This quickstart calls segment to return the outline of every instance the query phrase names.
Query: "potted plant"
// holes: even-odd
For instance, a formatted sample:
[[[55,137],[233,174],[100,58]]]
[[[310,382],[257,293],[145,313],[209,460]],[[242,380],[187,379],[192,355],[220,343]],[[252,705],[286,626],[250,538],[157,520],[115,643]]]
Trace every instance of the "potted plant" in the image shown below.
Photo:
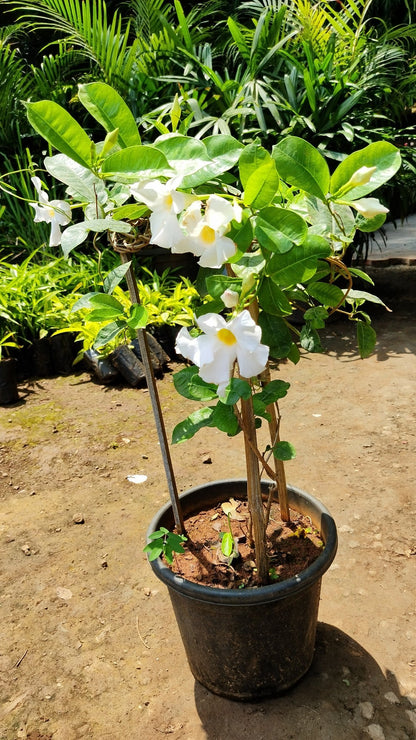
[[[107,132],[103,141],[96,144],[70,114],[50,100],[27,104],[30,123],[59,153],[45,158],[45,171],[66,185],[67,201],[49,203],[39,178],[33,181],[38,193],[35,217],[52,223],[52,241],[67,254],[89,236],[107,232],[123,263],[106,278],[103,292],[91,292],[84,299],[97,321],[108,322],[100,332],[109,342],[126,327],[136,330],[144,359],[149,356],[145,328],[148,316],[144,307],[139,304],[131,261],[136,235],[140,249],[150,226],[150,241],[176,254],[191,252],[200,264],[201,304],[196,312],[194,329],[182,328],[177,339],[177,351],[189,362],[173,379],[181,396],[204,404],[173,429],[173,442],[183,442],[204,427],[216,427],[229,436],[242,433],[246,475],[238,480],[213,482],[178,496],[159,402],[150,362],[144,361],[171,499],[151,523],[147,548],[155,572],[168,586],[194,676],[212,691],[234,699],[252,699],[275,694],[296,682],[308,670],[313,654],[321,577],[331,563],[336,551],[336,527],[328,511],[311,496],[285,484],[284,462],[294,456],[292,444],[280,438],[280,403],[289,385],[271,373],[271,364],[287,360],[297,364],[302,350],[321,351],[319,331],[336,311],[356,323],[358,347],[363,359],[375,348],[375,334],[363,305],[365,301],[381,302],[371,293],[353,288],[353,278],[372,283],[361,269],[346,267],[342,258],[356,231],[371,231],[382,226],[387,210],[371,193],[395,174],[401,164],[398,150],[387,141],[373,143],[343,159],[332,173],[322,154],[306,141],[292,136],[280,139],[269,153],[256,141],[244,147],[226,134],[199,140],[177,130],[179,116],[172,118],[172,131],[150,144],[143,144],[131,112],[117,93],[102,82],[79,86],[79,100]],[[245,536],[249,554],[241,567],[245,573],[221,588],[183,578],[178,555],[189,532],[189,517],[203,511],[214,520],[211,509],[222,505],[226,523],[217,531],[218,551],[226,570],[235,572],[239,545],[230,505],[236,512],[247,509]],[[306,540],[312,527],[323,541],[315,559],[286,580],[279,580],[269,554],[279,550],[279,536],[273,523],[277,503],[280,508],[280,529],[288,527],[293,539]],[[113,295],[114,287],[126,276],[132,302],[127,311]],[[268,443],[259,443],[258,428],[262,425],[270,431]]]
[[[3,350],[7,351],[11,348],[18,349],[19,345],[15,342],[12,332],[7,332],[4,336],[0,338],[0,405],[5,405],[13,403],[19,400],[19,395],[17,385],[17,360],[12,357],[3,357]]]

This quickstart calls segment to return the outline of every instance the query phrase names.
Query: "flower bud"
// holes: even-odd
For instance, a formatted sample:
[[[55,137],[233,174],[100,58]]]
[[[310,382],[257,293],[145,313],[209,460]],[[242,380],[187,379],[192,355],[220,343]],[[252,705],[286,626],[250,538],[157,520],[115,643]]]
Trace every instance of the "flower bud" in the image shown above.
[[[237,292],[230,289],[226,289],[221,296],[221,299],[227,308],[233,308],[237,306],[239,299],[239,295]]]

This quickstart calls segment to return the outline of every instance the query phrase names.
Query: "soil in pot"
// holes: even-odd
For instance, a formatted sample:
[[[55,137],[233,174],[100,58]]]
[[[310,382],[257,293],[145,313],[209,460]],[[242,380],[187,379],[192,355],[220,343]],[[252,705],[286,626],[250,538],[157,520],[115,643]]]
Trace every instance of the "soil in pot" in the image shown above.
[[[246,501],[232,500],[207,508],[185,519],[186,534],[188,538],[185,547],[185,554],[175,556],[174,562],[170,567],[173,572],[191,582],[222,589],[238,589],[257,586],[257,576],[254,559],[254,550],[250,542],[250,520]],[[322,551],[323,543],[319,533],[309,518],[291,509],[291,522],[282,521],[278,504],[274,503],[271,508],[267,534],[269,546],[270,568],[270,582],[280,582],[297,575],[308,567]],[[231,531],[235,542],[235,557],[227,557],[221,552],[221,540],[224,534]]]

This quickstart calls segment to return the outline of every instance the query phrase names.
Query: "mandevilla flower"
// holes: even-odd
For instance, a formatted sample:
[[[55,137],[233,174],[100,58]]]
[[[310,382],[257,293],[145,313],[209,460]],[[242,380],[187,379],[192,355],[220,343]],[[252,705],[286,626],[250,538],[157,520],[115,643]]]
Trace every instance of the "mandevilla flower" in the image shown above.
[[[45,222],[51,224],[51,231],[49,245],[51,247],[59,246],[61,243],[61,233],[60,226],[65,226],[69,224],[71,220],[71,208],[67,202],[59,200],[54,200],[50,201],[47,195],[42,189],[42,184],[39,177],[35,176],[31,178],[38,195],[39,203],[28,203],[35,211],[34,222]]]
[[[207,201],[205,211],[201,212],[201,201],[195,201],[183,214],[180,223],[186,232],[186,236],[176,244],[172,251],[179,252],[191,252],[196,256],[200,257],[199,263],[202,267],[219,268],[236,253],[236,245],[230,238],[225,235],[230,228],[231,220],[241,221],[242,209],[237,204],[233,204],[218,195],[211,195]]]
[[[204,381],[218,385],[218,396],[223,396],[232,375],[234,362],[237,360],[241,376],[248,378],[258,375],[265,369],[269,353],[269,347],[261,343],[261,329],[254,321],[246,309],[228,322],[221,315],[209,313],[197,318],[197,325],[205,333],[195,338],[191,337],[188,330],[183,327],[177,336],[176,351],[199,367],[199,375]]]
[[[388,213],[389,209],[383,206],[378,199],[374,198],[363,198],[358,200],[352,201],[349,205],[354,208],[366,219],[370,219],[380,214]]]
[[[191,196],[176,190],[174,179],[164,184],[157,180],[147,180],[131,186],[130,190],[135,199],[145,204],[151,209],[150,224],[152,242],[161,247],[175,251],[175,244],[184,238],[184,234],[179,225],[177,215],[195,198]]]

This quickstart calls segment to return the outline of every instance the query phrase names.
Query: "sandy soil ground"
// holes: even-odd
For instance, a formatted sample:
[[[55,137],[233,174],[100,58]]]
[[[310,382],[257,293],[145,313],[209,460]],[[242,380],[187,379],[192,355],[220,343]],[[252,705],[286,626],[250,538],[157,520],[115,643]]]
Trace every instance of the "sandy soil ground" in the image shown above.
[[[287,465],[287,480],[324,500],[338,522],[339,552],[323,583],[316,654],[311,670],[301,683],[281,697],[258,704],[237,704],[212,695],[191,678],[165,587],[156,581],[142,551],[147,524],[168,495],[152,418],[147,390],[96,385],[87,373],[21,385],[21,402],[0,411],[0,740],[110,740],[171,738],[175,740],[356,740],[403,740],[416,737],[416,677],[415,396],[416,325],[414,320],[416,267],[374,268],[379,287],[394,312],[374,311],[374,324],[378,332],[377,352],[366,361],[358,360],[350,323],[332,323],[323,336],[328,354],[303,357],[298,367],[283,366],[278,375],[293,385],[282,406],[284,437],[295,444],[298,457]],[[211,480],[244,475],[240,438],[224,443],[224,436],[212,429],[171,451],[180,490]],[[158,384],[168,430],[184,415],[168,372]],[[132,474],[146,474],[147,481],[137,485],[126,478]]]

